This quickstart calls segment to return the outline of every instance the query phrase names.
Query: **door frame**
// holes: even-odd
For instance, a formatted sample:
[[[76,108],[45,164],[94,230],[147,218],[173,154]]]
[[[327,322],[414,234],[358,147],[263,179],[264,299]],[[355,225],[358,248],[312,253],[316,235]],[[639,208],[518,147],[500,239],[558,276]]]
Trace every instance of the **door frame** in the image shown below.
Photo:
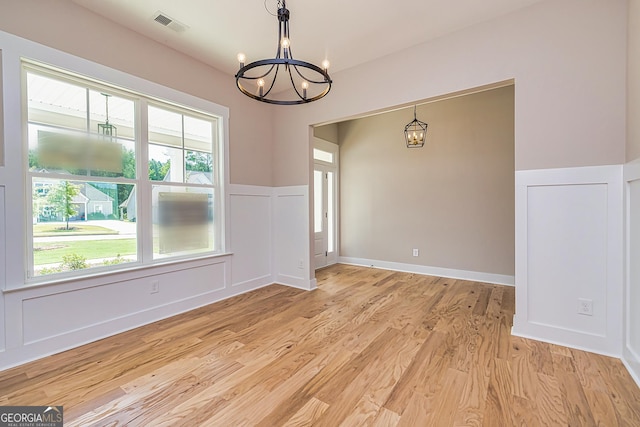
[[[333,161],[329,162],[317,159],[314,153],[312,153],[313,165],[313,184],[311,187],[312,191],[312,195],[311,199],[315,201],[315,197],[313,193],[315,190],[315,171],[320,169],[323,173],[323,180],[326,180],[326,173],[332,172],[334,177],[333,188],[333,214],[334,222],[333,233],[334,251],[326,255],[326,263],[322,266],[316,268],[315,263],[315,249],[313,252],[314,269],[326,267],[337,263],[339,255],[339,187],[339,147],[338,145],[322,139],[314,137],[313,149],[317,149],[323,151],[333,154]],[[326,216],[323,219],[323,226],[326,230],[328,220]],[[315,205],[312,210],[313,224],[315,221]],[[316,233],[314,231],[313,235],[315,248]],[[327,201],[325,196],[325,202]]]

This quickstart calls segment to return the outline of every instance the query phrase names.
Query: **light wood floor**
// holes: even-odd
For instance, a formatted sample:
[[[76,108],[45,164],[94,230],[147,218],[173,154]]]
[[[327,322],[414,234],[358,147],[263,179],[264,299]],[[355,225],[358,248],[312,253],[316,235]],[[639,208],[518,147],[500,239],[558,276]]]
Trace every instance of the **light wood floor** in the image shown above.
[[[514,288],[365,268],[337,265],[318,272],[319,289],[311,293],[274,285],[23,366],[0,373],[0,405],[64,405],[66,426],[115,425],[142,426],[339,426],[375,425],[380,426],[640,426],[640,392],[619,360],[526,339],[509,336],[514,308]]]

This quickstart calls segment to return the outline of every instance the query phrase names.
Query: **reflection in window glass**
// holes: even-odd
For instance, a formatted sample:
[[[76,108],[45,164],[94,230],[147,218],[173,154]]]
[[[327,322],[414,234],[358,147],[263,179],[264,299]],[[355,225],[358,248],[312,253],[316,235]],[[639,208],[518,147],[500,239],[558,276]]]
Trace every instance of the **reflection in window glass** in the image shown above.
[[[90,131],[100,134],[105,134],[103,126],[107,123],[115,128],[115,136],[132,140],[135,138],[135,128],[134,124],[135,120],[134,111],[134,101],[103,92],[99,92],[94,90],[89,90]]]
[[[134,101],[104,92],[100,92],[65,81],[27,72],[29,167],[32,172],[78,175],[89,175],[103,177],[123,177],[132,179],[136,177],[134,109]]]
[[[33,253],[34,276],[38,276],[117,265],[137,261],[137,241],[135,217],[135,186],[131,184],[120,184],[105,182],[86,182],[37,177],[32,177]]]

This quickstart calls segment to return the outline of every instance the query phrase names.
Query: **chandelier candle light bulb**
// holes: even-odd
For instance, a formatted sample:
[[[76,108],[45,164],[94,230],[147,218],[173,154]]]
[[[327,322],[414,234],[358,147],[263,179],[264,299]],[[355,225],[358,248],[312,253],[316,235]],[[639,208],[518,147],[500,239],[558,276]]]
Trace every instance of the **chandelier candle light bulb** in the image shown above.
[[[244,53],[238,53],[237,58],[237,59],[240,64],[240,68],[244,67],[244,62],[245,64],[246,57]]]

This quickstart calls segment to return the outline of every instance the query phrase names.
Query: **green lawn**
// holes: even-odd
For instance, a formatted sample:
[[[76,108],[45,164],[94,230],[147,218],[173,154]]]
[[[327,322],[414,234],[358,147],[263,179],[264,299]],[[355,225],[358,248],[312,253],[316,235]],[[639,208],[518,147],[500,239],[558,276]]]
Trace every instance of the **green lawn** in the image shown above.
[[[66,230],[64,222],[63,224],[57,222],[55,223],[41,223],[33,225],[33,231],[34,237],[68,236],[79,235],[106,235],[119,234],[117,231],[104,227],[92,225],[83,225],[75,223],[69,223],[69,230]]]
[[[67,241],[36,243],[34,245],[34,265],[38,265],[57,263],[62,261],[62,256],[70,254],[76,254],[84,256],[88,260],[95,259],[116,257],[118,254],[122,256],[132,255],[136,254],[137,248],[136,239],[116,239],[112,240],[105,240]]]

